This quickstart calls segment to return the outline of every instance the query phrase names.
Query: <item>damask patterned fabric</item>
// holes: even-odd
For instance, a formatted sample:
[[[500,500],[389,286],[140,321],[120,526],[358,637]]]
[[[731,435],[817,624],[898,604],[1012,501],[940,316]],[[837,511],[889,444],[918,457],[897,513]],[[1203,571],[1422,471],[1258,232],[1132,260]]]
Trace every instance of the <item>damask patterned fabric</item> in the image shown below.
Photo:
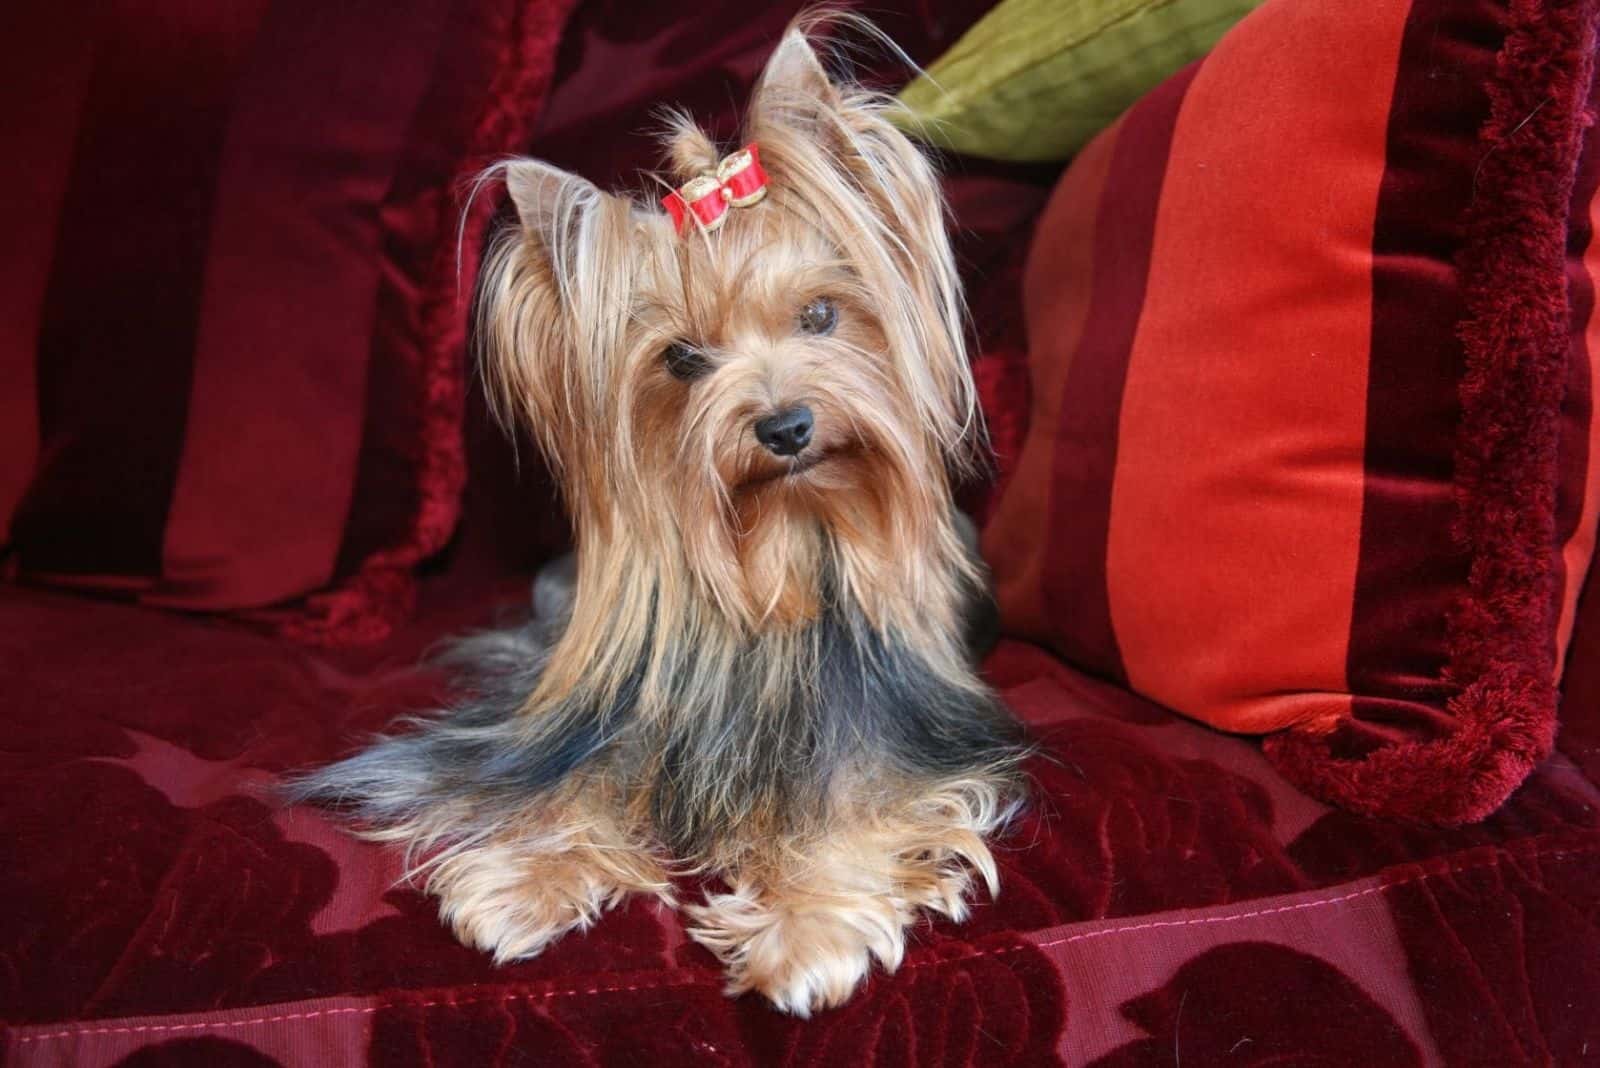
[[[875,977],[854,1002],[801,1023],[751,998],[725,1000],[718,963],[684,935],[678,916],[635,901],[532,961],[501,969],[451,939],[428,900],[401,884],[394,852],[356,841],[315,811],[277,808],[258,792],[284,770],[324,760],[436,692],[440,680],[411,666],[430,640],[524,605],[524,583],[425,582],[418,623],[366,652],[319,651],[224,625],[31,590],[0,603],[0,671],[5,742],[0,778],[0,992],[8,1065],[450,1064],[856,1065],[1581,1063],[1600,1040],[1600,790],[1563,755],[1548,759],[1495,817],[1456,831],[1409,829],[1328,809],[1284,782],[1253,742],[1201,727],[1020,643],[1006,643],[988,661],[989,677],[1040,739],[1033,810],[1000,852],[1003,892],[960,928],[938,922],[919,932],[899,974]]]

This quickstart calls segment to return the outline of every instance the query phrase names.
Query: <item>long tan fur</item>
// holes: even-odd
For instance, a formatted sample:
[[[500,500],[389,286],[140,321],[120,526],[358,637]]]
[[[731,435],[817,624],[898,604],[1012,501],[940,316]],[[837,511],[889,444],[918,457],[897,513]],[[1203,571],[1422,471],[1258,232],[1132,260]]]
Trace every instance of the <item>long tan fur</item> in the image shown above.
[[[731,992],[758,989],[784,1010],[804,1014],[846,998],[876,962],[891,971],[902,959],[905,929],[924,908],[960,921],[973,871],[994,891],[997,873],[985,839],[1004,823],[1017,798],[1014,733],[972,671],[962,636],[964,607],[981,579],[952,523],[951,476],[969,469],[981,440],[964,343],[963,307],[938,184],[930,162],[885,119],[887,100],[827,77],[802,24],[786,33],[756,87],[742,139],[757,142],[771,184],[762,203],[733,209],[719,231],[676,234],[653,189],[633,199],[533,160],[498,166],[522,224],[501,234],[484,264],[478,303],[484,375],[497,413],[532,428],[560,483],[575,526],[577,573],[573,611],[504,715],[449,721],[318,774],[305,796],[356,801],[375,835],[405,843],[459,935],[505,960],[535,952],[628,892],[670,898],[669,871],[720,875],[731,888],[692,910],[692,934],[728,963]],[[799,403],[815,414],[807,467],[763,449],[751,426],[765,414]],[[667,187],[715,166],[718,149],[687,117],[667,118]],[[822,297],[838,311],[826,336],[797,328],[799,310]],[[685,382],[663,360],[671,345],[690,346],[706,372]]]

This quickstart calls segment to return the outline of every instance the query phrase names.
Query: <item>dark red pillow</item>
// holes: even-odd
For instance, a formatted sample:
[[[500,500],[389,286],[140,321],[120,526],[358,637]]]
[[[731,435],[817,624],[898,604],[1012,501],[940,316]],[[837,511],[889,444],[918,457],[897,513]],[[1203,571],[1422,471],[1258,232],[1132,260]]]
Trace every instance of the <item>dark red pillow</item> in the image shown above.
[[[1600,421],[1592,417],[1596,346],[1593,221],[1600,155],[1593,132],[1594,0],[1367,0],[1266,0],[1202,61],[1160,86],[1082,153],[1063,179],[1039,227],[1025,285],[1034,406],[1027,442],[985,541],[1010,627],[1183,713],[1230,731],[1267,735],[1266,752],[1287,775],[1321,797],[1365,813],[1454,824],[1491,813],[1551,747],[1561,666],[1600,515]]]
[[[9,526],[10,569],[23,580],[112,592],[187,610],[249,610],[302,637],[339,642],[381,636],[410,603],[412,565],[443,546],[455,522],[462,471],[463,324],[471,277],[457,281],[457,229],[462,181],[497,156],[524,148],[552,70],[556,43],[572,0],[356,0],[338,3],[185,4],[135,0],[105,5],[16,5],[0,19],[0,56],[7,69],[9,137],[0,179],[0,499],[0,531]],[[470,221],[460,262],[471,266],[489,202]]]

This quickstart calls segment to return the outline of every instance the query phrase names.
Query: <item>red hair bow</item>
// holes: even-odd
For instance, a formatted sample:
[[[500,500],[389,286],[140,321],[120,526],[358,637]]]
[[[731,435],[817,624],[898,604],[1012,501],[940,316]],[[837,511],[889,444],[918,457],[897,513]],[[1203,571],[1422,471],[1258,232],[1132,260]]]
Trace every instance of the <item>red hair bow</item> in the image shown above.
[[[714,172],[698,176],[661,199],[679,234],[684,233],[691,213],[705,231],[714,231],[724,222],[729,207],[745,207],[759,202],[766,194],[768,179],[760,164],[757,144],[751,143],[721,161]]]

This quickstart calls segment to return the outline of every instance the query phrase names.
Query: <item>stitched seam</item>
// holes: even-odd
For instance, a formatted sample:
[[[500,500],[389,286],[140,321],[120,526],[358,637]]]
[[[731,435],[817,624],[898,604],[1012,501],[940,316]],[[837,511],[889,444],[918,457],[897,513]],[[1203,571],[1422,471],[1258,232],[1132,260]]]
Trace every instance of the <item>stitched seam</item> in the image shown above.
[[[1590,847],[1523,854],[1503,853],[1494,861],[1445,869],[1387,882],[1333,897],[1313,899],[1273,908],[1182,920],[1157,920],[1079,933],[1045,942],[1011,946],[996,950],[977,950],[962,956],[953,956],[933,961],[912,962],[906,966],[912,967],[963,960],[984,955],[998,955],[1032,949],[1045,949],[1107,936],[1153,929],[1195,926],[1232,922],[1329,906],[1440,877],[1462,874],[1499,866],[1501,860],[1561,859],[1600,851],[1600,845]]]
[[[720,982],[720,975],[707,974],[698,977],[616,986],[596,986],[544,991],[528,991],[472,998],[445,997],[421,1002],[398,1001],[383,1004],[330,1009],[229,1021],[205,1021],[181,1024],[156,1024],[116,1027],[75,1027],[47,1033],[12,1037],[16,1045],[75,1037],[85,1037],[109,1034],[152,1033],[216,1030],[342,1015],[369,1015],[386,1009],[424,1009],[445,1005],[455,1007],[486,1003],[506,1003],[564,997],[707,985]],[[1520,854],[1507,852],[1488,862],[1445,869],[1383,883],[1341,895],[1305,901],[1269,909],[1184,920],[1152,921],[1081,933],[1046,942],[1024,944],[905,963],[904,969],[941,965],[988,956],[997,956],[1034,949],[1045,949],[1091,939],[1158,928],[1195,926],[1230,922],[1333,905],[1436,878],[1492,868],[1507,860],[1560,859],[1600,852],[1600,844],[1590,847]]]

